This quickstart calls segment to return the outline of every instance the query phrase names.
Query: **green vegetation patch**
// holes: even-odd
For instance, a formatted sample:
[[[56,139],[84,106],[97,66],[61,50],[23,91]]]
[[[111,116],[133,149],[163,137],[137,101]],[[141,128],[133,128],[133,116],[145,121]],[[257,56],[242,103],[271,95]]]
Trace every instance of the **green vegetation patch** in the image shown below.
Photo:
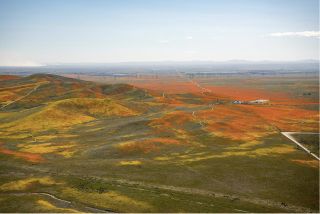
[[[319,158],[319,134],[294,134],[293,136],[296,140],[307,148],[313,153],[317,155]]]

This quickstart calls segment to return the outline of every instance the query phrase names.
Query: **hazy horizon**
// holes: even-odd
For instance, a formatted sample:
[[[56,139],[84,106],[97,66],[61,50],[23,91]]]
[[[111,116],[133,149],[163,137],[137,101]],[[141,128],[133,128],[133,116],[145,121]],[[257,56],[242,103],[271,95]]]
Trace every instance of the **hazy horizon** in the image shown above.
[[[197,65],[200,64],[226,64],[224,65],[233,64],[265,64],[292,63],[320,63],[320,59],[311,59],[289,60],[257,60],[235,59],[230,59],[228,60],[223,60],[219,61],[211,60],[161,60],[139,61],[130,61],[102,62],[104,61],[98,62],[61,62],[63,63],[58,62],[50,63],[36,64],[14,65],[0,65],[0,67],[35,67],[58,66],[67,66],[71,65],[80,66],[85,65],[83,66],[98,65],[144,65],[142,64],[150,65],[175,64]]]

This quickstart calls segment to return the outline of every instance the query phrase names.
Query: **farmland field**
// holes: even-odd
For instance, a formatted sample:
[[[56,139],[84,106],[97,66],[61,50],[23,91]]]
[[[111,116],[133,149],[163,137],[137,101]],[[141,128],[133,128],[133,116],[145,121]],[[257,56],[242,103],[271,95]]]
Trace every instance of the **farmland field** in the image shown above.
[[[273,76],[202,76],[175,73],[164,75],[143,75],[132,77],[91,76],[66,74],[62,76],[46,74],[37,74],[25,77],[5,75],[0,77],[0,212],[188,212],[319,212],[319,162],[282,135],[281,132],[306,132],[319,133],[319,85],[318,76],[293,75]],[[310,145],[315,152],[319,151],[318,139],[295,136]],[[268,100],[260,104],[251,104],[255,100]],[[243,102],[238,104],[233,101]]]

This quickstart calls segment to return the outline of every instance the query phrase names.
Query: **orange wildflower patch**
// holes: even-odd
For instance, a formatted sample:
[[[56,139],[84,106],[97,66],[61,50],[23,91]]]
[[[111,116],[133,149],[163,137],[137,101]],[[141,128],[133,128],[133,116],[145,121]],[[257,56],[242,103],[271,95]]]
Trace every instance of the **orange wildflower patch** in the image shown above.
[[[265,121],[275,126],[284,131],[318,131],[319,112],[315,111],[302,109],[294,107],[286,106],[262,106],[244,105],[240,107],[252,112]]]
[[[265,123],[265,121],[258,117],[250,111],[246,111],[242,109],[237,106],[217,106],[212,110],[205,110],[196,112],[196,117],[201,120],[205,122],[205,127],[208,131],[212,132],[216,135],[230,138],[236,140],[255,140],[260,137],[267,135],[273,132],[274,130],[271,126]]]
[[[93,93],[95,98],[105,98],[106,97],[103,93],[102,89],[100,87],[96,87],[92,89],[87,90],[92,93]]]
[[[197,118],[205,122],[205,128],[209,131],[213,132],[214,134],[230,138],[236,140],[256,140],[256,139],[279,131],[279,129],[285,131],[318,131],[318,112],[314,111],[285,106],[255,105],[216,105],[213,110],[196,111]]]
[[[141,82],[137,82],[131,83],[133,85],[142,88],[157,91],[166,93],[171,94],[193,93],[201,93],[202,91],[197,86],[192,83],[188,81],[183,81],[179,82],[177,81],[173,81],[172,79],[168,79],[166,80],[158,81],[154,81],[150,82],[150,81]]]
[[[268,92],[263,90],[246,88],[242,87],[222,86],[206,86],[206,88],[211,90],[213,92],[212,93],[224,96],[233,99],[246,101],[258,99],[263,98],[263,99],[276,100],[280,100],[284,101],[289,100],[288,96],[286,94],[278,92],[277,93],[273,92]]]
[[[314,168],[319,168],[319,162],[316,160],[291,160],[294,162],[298,164]]]
[[[180,101],[173,98],[159,97],[154,98],[156,99],[156,102],[158,102],[171,105],[178,106],[184,105],[184,103]]]
[[[11,80],[20,79],[21,77],[13,75],[0,75],[0,81],[9,80]]]
[[[66,93],[66,89],[62,86],[60,81],[58,80],[52,80],[51,83],[54,83],[55,94],[58,95],[62,95]]]
[[[73,82],[71,85],[72,90],[76,90],[84,88],[83,87],[83,85],[81,83],[77,82]]]
[[[184,123],[188,122],[193,120],[192,113],[184,112],[180,111],[177,111],[169,113],[163,117],[153,120],[150,124],[152,126],[160,129],[164,129],[176,127],[182,127]]]
[[[27,161],[35,163],[43,162],[44,160],[44,159],[41,155],[37,154],[35,154],[27,152],[23,152],[11,150],[1,147],[0,148],[0,153],[8,155],[11,155],[16,157],[21,158]]]
[[[151,138],[153,139],[148,139],[143,142],[157,143],[166,144],[170,145],[175,144],[177,145],[181,143],[177,140],[169,138]]]
[[[120,151],[124,153],[132,153],[137,152],[148,153],[156,151],[159,151],[163,145],[177,145],[181,144],[180,141],[174,139],[166,138],[154,138],[150,139],[147,139],[140,142],[135,141],[133,142],[128,142],[122,143],[118,145],[117,146]]]
[[[3,102],[12,101],[18,98],[19,96],[20,95],[16,93],[11,91],[3,92],[0,91],[0,101]]]

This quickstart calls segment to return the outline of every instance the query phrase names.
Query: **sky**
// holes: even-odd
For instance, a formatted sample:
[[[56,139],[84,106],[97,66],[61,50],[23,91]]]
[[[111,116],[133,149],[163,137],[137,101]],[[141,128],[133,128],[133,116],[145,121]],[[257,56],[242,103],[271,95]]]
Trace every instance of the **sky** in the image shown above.
[[[0,66],[34,66],[50,64],[71,63],[98,63],[140,61],[179,61],[202,60],[222,61],[235,59],[250,60],[289,60],[318,59],[320,35],[319,30],[319,0],[313,0],[0,0]]]

